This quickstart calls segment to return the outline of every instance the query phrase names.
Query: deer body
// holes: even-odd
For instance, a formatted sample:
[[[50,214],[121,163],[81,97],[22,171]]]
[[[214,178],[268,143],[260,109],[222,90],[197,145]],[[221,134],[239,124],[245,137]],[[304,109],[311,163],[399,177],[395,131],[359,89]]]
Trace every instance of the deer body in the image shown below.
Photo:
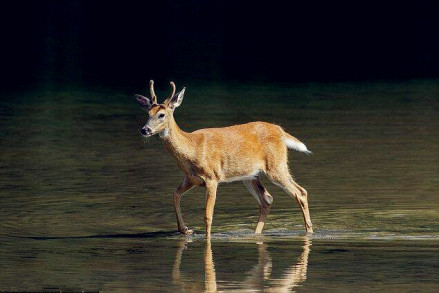
[[[260,209],[258,224],[254,233],[261,233],[273,199],[261,183],[258,176],[263,173],[273,182],[295,198],[302,210],[307,232],[312,232],[312,226],[309,214],[306,190],[297,184],[291,177],[288,167],[287,148],[292,148],[306,153],[310,153],[304,144],[294,137],[285,132],[280,126],[264,122],[255,122],[227,127],[201,129],[188,134],[179,128],[173,116],[173,110],[181,104],[185,89],[175,95],[175,85],[171,82],[173,89],[171,96],[162,104],[157,104],[151,80],[150,86],[152,99],[137,95],[137,99],[144,108],[148,111],[150,118],[148,122],[142,130],[143,136],[150,136],[159,133],[167,150],[173,157],[179,168],[184,172],[185,176],[183,181],[174,193],[174,206],[179,231],[184,234],[193,233],[184,224],[180,209],[180,201],[183,193],[195,186],[205,186],[207,191],[205,213],[206,237],[210,237],[213,212],[218,184],[224,182],[243,181],[247,188],[259,203]]]

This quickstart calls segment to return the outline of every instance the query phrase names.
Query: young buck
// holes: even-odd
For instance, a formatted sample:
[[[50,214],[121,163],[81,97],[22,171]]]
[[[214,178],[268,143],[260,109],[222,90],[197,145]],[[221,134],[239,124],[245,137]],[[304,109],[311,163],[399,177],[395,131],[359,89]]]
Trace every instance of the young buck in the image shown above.
[[[305,145],[296,138],[287,133],[279,126],[264,122],[254,122],[222,128],[207,128],[188,133],[180,129],[174,118],[173,112],[182,102],[185,92],[185,88],[175,95],[175,84],[171,81],[172,93],[162,104],[158,104],[154,89],[154,84],[151,79],[150,84],[151,99],[137,94],[136,98],[149,115],[149,120],[141,130],[143,137],[149,137],[159,133],[168,152],[172,155],[178,166],[185,174],[183,181],[173,194],[174,206],[179,231],[183,234],[189,234],[193,232],[185,226],[180,209],[180,201],[183,194],[195,186],[205,186],[207,190],[205,208],[205,229],[206,237],[210,237],[212,220],[218,184],[222,182],[243,181],[249,191],[259,203],[259,218],[255,233],[261,233],[273,199],[261,182],[259,177],[262,172],[275,184],[279,186],[295,199],[301,208],[307,233],[313,232],[308,206],[307,194],[306,190],[295,182],[289,172],[287,157],[287,148],[306,153],[310,153]]]

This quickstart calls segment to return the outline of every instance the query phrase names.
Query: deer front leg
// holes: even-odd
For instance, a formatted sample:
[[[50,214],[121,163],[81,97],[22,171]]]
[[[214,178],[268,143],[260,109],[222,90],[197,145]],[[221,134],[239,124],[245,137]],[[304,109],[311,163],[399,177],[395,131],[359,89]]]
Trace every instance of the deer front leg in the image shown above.
[[[216,194],[218,183],[215,181],[208,181],[210,182],[206,182],[206,194],[205,215],[205,232],[206,238],[210,238],[211,232],[211,227],[213,219],[213,214],[216,198]]]
[[[193,231],[189,229],[185,226],[184,221],[181,214],[180,204],[181,198],[184,193],[185,192],[191,189],[195,185],[186,177],[185,177],[180,185],[176,190],[173,195],[174,207],[174,209],[176,216],[177,221],[178,229],[180,233],[188,235],[193,233]]]

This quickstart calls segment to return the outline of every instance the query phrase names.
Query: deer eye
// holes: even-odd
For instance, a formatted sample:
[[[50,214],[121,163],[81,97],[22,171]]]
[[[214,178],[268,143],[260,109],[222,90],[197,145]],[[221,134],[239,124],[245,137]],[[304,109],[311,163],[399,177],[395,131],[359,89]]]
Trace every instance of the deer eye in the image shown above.
[[[160,113],[162,114],[158,114],[160,115],[158,116],[160,119],[164,117],[166,115],[164,113]]]

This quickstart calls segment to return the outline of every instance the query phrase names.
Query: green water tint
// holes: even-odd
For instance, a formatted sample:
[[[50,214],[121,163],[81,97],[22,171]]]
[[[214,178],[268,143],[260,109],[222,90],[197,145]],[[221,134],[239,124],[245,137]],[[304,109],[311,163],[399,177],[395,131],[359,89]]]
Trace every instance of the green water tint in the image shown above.
[[[5,96],[0,105],[0,159],[1,259],[0,290],[54,288],[116,291],[121,288],[173,290],[193,285],[204,291],[204,258],[206,246],[203,239],[204,189],[195,188],[182,198],[182,211],[187,225],[197,233],[181,255],[181,278],[176,282],[172,277],[178,250],[187,239],[173,234],[176,228],[172,204],[172,193],[183,177],[170,156],[165,151],[158,137],[143,143],[139,131],[147,119],[130,92],[74,91],[38,92]],[[439,87],[437,79],[412,82],[290,85],[282,84],[176,84],[187,87],[185,99],[175,114],[176,120],[185,131],[261,120],[278,124],[303,141],[314,154],[310,157],[290,150],[290,165],[298,183],[308,190],[311,216],[316,233],[312,236],[306,278],[288,290],[304,291],[324,288],[350,291],[358,288],[368,290],[437,289],[438,279],[432,271],[438,268],[437,250],[439,242],[439,155]],[[241,182],[220,185],[214,214],[212,252],[218,290],[279,287],[304,250],[303,222],[298,205],[286,194],[263,177],[264,184],[275,199],[261,239],[255,239],[251,232],[257,223],[258,205]],[[261,275],[256,265],[270,263],[273,270],[267,279],[256,281],[252,276]],[[160,98],[168,95],[167,82],[157,82],[156,91]]]
[[[2,272],[0,279],[3,288],[10,290],[81,290],[109,292],[143,291],[188,292],[211,291],[272,291],[279,292],[327,290],[336,291],[398,291],[438,291],[437,269],[439,258],[437,252],[437,241],[402,240],[382,241],[323,240],[304,237],[282,238],[265,236],[259,239],[238,233],[213,238],[210,244],[202,239],[163,235],[107,236],[84,238],[40,239],[3,239],[0,245],[0,252]]]

